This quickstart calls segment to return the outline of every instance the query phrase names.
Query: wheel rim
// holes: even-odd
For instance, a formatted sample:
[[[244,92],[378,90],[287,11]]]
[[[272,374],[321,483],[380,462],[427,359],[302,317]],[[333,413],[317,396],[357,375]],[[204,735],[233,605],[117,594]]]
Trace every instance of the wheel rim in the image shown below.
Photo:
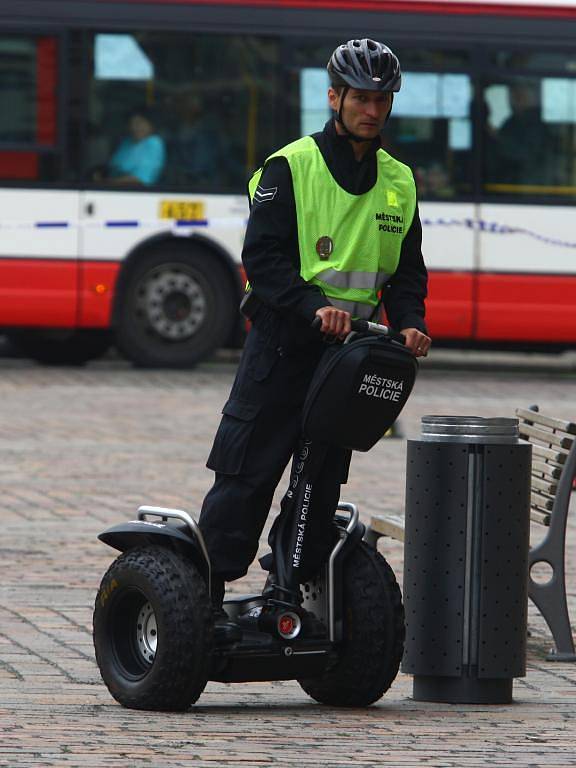
[[[148,272],[139,283],[137,291],[137,313],[144,325],[150,329],[162,339],[169,342],[177,342],[185,340],[195,335],[206,319],[207,311],[207,303],[204,290],[193,271],[181,264],[163,264]]]
[[[155,615],[151,605],[148,601],[141,609],[138,616],[136,630],[136,638],[138,648],[144,660],[151,664],[154,660],[156,654],[157,644],[157,624]]]
[[[125,678],[134,681],[142,679],[150,670],[154,662],[158,648],[158,627],[156,615],[148,598],[137,587],[129,587],[117,595],[110,618],[110,632],[111,650],[117,666]]]

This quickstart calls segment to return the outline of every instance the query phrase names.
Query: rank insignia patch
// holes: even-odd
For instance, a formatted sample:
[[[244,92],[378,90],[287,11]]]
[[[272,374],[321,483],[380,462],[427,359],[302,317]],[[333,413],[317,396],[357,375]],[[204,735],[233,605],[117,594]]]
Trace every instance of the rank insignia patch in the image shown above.
[[[264,188],[259,185],[255,191],[253,199],[255,203],[260,203],[272,201],[275,197],[278,191],[278,187],[268,188]]]

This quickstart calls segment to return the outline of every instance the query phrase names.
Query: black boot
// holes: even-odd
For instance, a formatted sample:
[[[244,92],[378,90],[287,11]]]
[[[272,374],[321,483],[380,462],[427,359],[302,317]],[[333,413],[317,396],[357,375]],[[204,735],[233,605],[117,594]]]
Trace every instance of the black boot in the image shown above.
[[[223,578],[213,575],[211,581],[211,597],[214,628],[214,641],[217,646],[228,644],[239,641],[242,636],[242,632],[239,626],[229,618],[223,607],[223,603],[225,591],[225,582]]]

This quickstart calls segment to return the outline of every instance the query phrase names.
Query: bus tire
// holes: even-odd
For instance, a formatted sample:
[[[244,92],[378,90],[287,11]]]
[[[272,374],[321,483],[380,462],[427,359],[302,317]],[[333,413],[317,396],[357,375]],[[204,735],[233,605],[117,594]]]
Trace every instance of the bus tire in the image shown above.
[[[230,338],[237,315],[238,293],[228,272],[216,255],[201,247],[183,247],[178,244],[170,244],[144,254],[135,261],[125,279],[119,297],[117,320],[116,341],[119,350],[136,365],[148,367],[188,368],[206,358]]]
[[[107,351],[113,341],[110,332],[105,330],[74,329],[70,330],[50,329],[38,329],[30,330],[26,329],[10,332],[6,335],[17,351],[39,363],[50,365],[82,365],[91,360],[99,358]]]

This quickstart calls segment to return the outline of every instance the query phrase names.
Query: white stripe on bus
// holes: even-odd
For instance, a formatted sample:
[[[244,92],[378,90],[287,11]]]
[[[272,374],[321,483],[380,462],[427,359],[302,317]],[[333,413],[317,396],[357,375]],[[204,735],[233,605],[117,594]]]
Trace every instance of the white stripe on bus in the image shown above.
[[[74,221],[0,221],[0,229],[69,229],[73,228],[86,229],[99,228],[111,229],[115,228],[166,229],[180,233],[184,230],[198,227],[220,229],[245,228],[247,221],[244,217],[222,217],[213,219],[193,220],[165,220],[161,219],[147,220],[95,220],[91,219]],[[538,233],[523,227],[515,227],[504,224],[468,218],[463,219],[443,218],[430,219],[425,217],[420,221],[424,227],[461,227],[475,231],[497,235],[524,235],[545,244],[561,248],[576,249],[576,242],[563,240]]]

